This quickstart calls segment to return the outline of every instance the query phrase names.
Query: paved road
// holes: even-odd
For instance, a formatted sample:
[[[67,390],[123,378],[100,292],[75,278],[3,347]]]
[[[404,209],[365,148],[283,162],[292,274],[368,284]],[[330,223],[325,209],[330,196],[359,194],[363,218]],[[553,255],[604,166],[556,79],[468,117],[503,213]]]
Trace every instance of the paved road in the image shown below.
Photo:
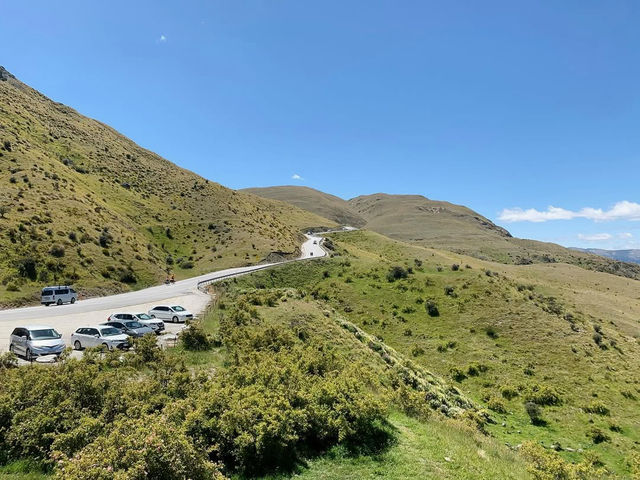
[[[172,285],[162,285],[131,292],[102,297],[98,297],[79,301],[75,304],[27,307],[0,311],[0,352],[8,350],[8,341],[10,333],[15,327],[27,324],[42,324],[49,325],[57,329],[69,343],[70,336],[79,326],[103,323],[112,312],[146,312],[156,304],[182,305],[193,313],[198,314],[204,310],[209,301],[209,296],[198,289],[198,284],[205,282],[209,283],[231,276],[236,276],[271,267],[283,262],[275,263],[227,269],[179,281]],[[326,253],[320,246],[322,237],[306,235],[307,239],[301,246],[301,255],[298,260],[324,257]],[[176,329],[167,327],[170,332]]]

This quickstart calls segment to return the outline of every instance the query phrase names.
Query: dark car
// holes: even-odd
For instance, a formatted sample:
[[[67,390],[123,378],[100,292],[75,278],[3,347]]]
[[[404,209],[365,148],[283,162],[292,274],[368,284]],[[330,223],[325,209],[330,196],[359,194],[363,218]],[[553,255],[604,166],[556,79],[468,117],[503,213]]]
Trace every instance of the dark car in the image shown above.
[[[148,326],[144,325],[138,321],[132,320],[131,321],[127,320],[128,321],[111,321],[101,324],[109,326],[119,329],[123,333],[132,337],[141,337],[147,334],[154,333],[154,330]]]

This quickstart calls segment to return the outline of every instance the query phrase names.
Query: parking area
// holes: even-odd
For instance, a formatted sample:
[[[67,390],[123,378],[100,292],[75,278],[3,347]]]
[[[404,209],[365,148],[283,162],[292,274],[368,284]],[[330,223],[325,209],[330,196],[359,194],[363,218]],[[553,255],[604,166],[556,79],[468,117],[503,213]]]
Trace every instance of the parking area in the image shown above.
[[[0,353],[8,351],[9,347],[9,337],[14,328],[25,325],[35,324],[51,326],[61,334],[67,345],[71,346],[70,336],[80,326],[94,325],[106,322],[108,317],[113,313],[120,312],[134,313],[147,312],[157,304],[174,305],[180,305],[184,307],[195,315],[202,313],[210,300],[210,295],[196,290],[190,293],[166,299],[161,302],[153,302],[130,305],[120,308],[110,308],[106,310],[99,310],[77,313],[66,313],[63,308],[53,305],[49,307],[37,318],[31,318],[27,320],[16,320],[4,319],[0,320]],[[159,336],[159,341],[164,344],[171,344],[174,336],[183,328],[184,324],[174,324],[165,322],[166,328],[166,334]],[[79,351],[72,354],[79,355]]]

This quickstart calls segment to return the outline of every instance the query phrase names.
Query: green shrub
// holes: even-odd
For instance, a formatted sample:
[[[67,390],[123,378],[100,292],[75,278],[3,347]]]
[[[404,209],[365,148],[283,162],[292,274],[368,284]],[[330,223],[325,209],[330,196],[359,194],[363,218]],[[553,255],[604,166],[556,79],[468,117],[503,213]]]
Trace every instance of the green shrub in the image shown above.
[[[408,274],[407,270],[400,266],[395,266],[391,268],[387,274],[387,279],[389,282],[393,282],[400,279],[407,278]]]
[[[475,363],[471,363],[467,368],[467,374],[470,376],[477,376],[487,371],[488,370],[488,366],[483,364]]]
[[[609,442],[611,439],[609,435],[608,435],[601,429],[596,427],[592,427],[586,432],[586,436],[592,440],[594,444],[599,444],[605,442]]]
[[[507,413],[507,411],[506,407],[504,403],[501,399],[494,397],[492,397],[488,400],[487,405],[489,409],[498,413]]]
[[[496,327],[489,325],[491,326],[486,327],[485,332],[487,335],[488,336],[493,339],[497,339],[499,336]]]
[[[501,390],[501,395],[508,400],[511,400],[516,397],[520,395],[517,389],[511,386],[504,386]]]
[[[67,480],[148,479],[177,479],[208,480],[224,478],[216,465],[209,460],[204,452],[196,448],[180,427],[163,416],[148,415],[137,418],[123,418],[115,422],[108,432],[98,437],[73,456],[60,455],[56,478]]]
[[[49,251],[50,255],[59,258],[63,257],[65,254],[65,247],[59,244],[56,244],[51,247]]]
[[[6,286],[6,290],[9,292],[19,292],[20,290],[20,289],[17,283],[13,282],[8,282]]]
[[[105,249],[109,247],[113,242],[113,236],[109,231],[107,227],[105,227],[102,231],[100,235],[98,240],[101,247]]]
[[[18,359],[16,355],[11,352],[7,352],[0,354],[0,371],[12,368],[18,367]]]
[[[371,392],[371,377],[366,369],[356,366],[344,367],[336,363],[337,359],[328,357],[318,358],[318,352],[313,347],[299,348],[288,332],[270,329],[247,337],[236,332],[224,341],[239,358],[233,368],[224,371],[213,385],[196,400],[197,409],[187,416],[187,431],[201,446],[212,446],[212,458],[245,475],[258,475],[268,471],[290,467],[304,451],[323,449],[341,442],[348,444],[352,442],[365,443],[379,434],[379,423],[384,417],[383,404]],[[258,345],[246,354],[243,346]]]
[[[37,261],[34,257],[26,256],[16,261],[16,268],[20,276],[27,278],[32,281],[35,281],[37,278]]]
[[[135,273],[131,267],[126,267],[128,268],[120,269],[119,271],[118,280],[123,283],[132,284],[137,282],[137,277]]]
[[[439,312],[438,308],[435,302],[431,300],[428,300],[425,304],[425,308],[429,316],[433,317],[437,317],[440,315]]]
[[[415,345],[414,345],[411,350],[411,352],[412,356],[416,357],[424,354],[425,352],[423,348],[419,346]]]
[[[562,402],[560,394],[553,388],[547,385],[533,384],[529,388],[525,398],[526,402],[532,402],[538,405],[560,405]]]
[[[193,321],[180,333],[180,342],[185,350],[194,351],[203,351],[211,348],[211,342],[201,323],[197,321]]]
[[[539,425],[544,424],[542,417],[542,411],[541,407],[537,404],[528,400],[524,405],[526,413],[529,417],[532,424],[535,425]]]
[[[454,367],[450,369],[450,374],[453,379],[458,382],[462,382],[463,380],[467,378],[467,376],[464,371],[463,371],[456,367]]]
[[[601,401],[597,400],[592,402],[588,405],[582,408],[584,412],[589,413],[601,415],[605,416],[610,414],[610,409]]]
[[[596,456],[588,452],[585,453],[583,461],[577,464],[574,464],[564,461],[557,452],[546,450],[541,444],[531,441],[526,441],[521,445],[520,452],[527,462],[527,469],[532,475],[534,480],[583,480],[604,478],[608,476],[606,470]]]

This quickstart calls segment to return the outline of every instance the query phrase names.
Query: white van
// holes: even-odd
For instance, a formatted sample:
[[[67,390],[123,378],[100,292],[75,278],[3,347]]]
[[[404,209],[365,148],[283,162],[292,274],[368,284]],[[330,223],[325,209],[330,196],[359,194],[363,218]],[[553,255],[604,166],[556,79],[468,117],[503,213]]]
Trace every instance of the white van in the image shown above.
[[[69,286],[52,286],[43,288],[41,295],[41,303],[46,306],[53,304],[61,305],[64,303],[69,303],[74,304],[77,299],[77,292]]]

